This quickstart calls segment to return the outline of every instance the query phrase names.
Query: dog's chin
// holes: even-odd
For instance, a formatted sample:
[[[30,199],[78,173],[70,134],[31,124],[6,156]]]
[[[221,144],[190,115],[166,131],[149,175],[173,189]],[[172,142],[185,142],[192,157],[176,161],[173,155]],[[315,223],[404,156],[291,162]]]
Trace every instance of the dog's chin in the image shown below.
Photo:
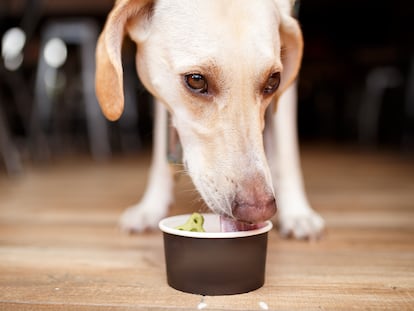
[[[225,216],[220,216],[221,230],[223,232],[227,232],[246,231],[253,230],[263,228],[261,227],[265,226],[265,222],[254,223],[250,223],[241,221]]]

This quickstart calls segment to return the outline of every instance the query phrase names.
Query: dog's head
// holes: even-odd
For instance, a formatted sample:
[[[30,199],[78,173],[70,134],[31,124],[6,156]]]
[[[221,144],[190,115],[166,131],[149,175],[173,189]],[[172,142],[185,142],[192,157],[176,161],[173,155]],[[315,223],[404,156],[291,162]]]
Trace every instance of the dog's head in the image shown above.
[[[184,153],[184,162],[195,185],[210,208],[215,212],[244,222],[259,222],[270,218],[276,210],[272,181],[263,146],[264,115],[267,109],[293,81],[297,74],[302,54],[302,37],[298,24],[290,15],[290,4],[288,0],[263,0],[259,1],[239,0],[182,0],[178,1],[120,0],[115,5],[109,16],[97,46],[96,91],[102,110],[108,119],[115,120],[121,115],[123,108],[123,89],[121,55],[121,47],[124,34],[128,33],[137,46],[136,64],[139,77],[148,90],[168,107],[180,138]]]

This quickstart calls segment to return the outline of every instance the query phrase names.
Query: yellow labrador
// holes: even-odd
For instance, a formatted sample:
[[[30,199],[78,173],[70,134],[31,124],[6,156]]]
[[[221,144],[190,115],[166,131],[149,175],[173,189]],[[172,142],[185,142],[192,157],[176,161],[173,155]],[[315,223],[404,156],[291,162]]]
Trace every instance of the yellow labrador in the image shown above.
[[[156,106],[154,148],[152,163],[147,189],[140,203],[127,209],[121,218],[121,225],[125,230],[138,231],[157,226],[159,220],[166,215],[173,198],[173,182],[166,156],[167,110],[171,114],[173,125],[177,130],[183,149],[183,162],[197,189],[210,209],[221,215],[227,230],[239,230],[246,224],[258,224],[274,216],[278,207],[278,218],[282,234],[303,238],[318,236],[325,225],[322,218],[311,209],[304,190],[298,156],[296,125],[296,90],[294,81],[300,66],[303,46],[301,31],[297,21],[291,16],[292,2],[287,0],[118,0],[109,15],[97,47],[96,91],[103,112],[108,119],[115,120],[122,114],[124,100],[121,55],[121,47],[124,35],[128,34],[137,45],[136,66],[141,81],[154,97]]]

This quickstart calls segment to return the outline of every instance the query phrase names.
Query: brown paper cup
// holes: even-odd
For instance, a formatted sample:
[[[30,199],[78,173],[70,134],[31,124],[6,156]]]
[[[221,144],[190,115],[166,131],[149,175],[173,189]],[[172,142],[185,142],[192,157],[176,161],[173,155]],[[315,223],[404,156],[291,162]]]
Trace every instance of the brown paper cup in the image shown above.
[[[168,284],[175,289],[189,293],[205,295],[228,295],[245,293],[262,287],[265,280],[265,271],[268,233],[272,228],[272,223],[268,220],[262,228],[253,230],[233,232],[220,232],[220,217],[213,214],[204,214],[205,221],[204,226],[206,232],[192,232],[178,230],[174,228],[183,224],[191,215],[187,214],[165,218],[160,222],[159,227],[163,231],[167,278]]]

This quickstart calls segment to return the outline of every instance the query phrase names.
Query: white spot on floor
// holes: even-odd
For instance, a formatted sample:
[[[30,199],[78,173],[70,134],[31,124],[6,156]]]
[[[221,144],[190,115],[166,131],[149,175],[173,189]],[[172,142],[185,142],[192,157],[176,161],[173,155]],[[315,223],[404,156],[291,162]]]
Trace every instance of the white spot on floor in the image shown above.
[[[200,302],[197,307],[198,310],[201,310],[207,307],[207,303],[204,302],[204,298],[203,296]]]
[[[201,310],[207,307],[207,304],[204,302],[200,302],[197,307],[198,310]]]
[[[262,301],[258,303],[261,309],[264,310],[269,310],[269,308],[267,304],[268,303],[266,303]]]

